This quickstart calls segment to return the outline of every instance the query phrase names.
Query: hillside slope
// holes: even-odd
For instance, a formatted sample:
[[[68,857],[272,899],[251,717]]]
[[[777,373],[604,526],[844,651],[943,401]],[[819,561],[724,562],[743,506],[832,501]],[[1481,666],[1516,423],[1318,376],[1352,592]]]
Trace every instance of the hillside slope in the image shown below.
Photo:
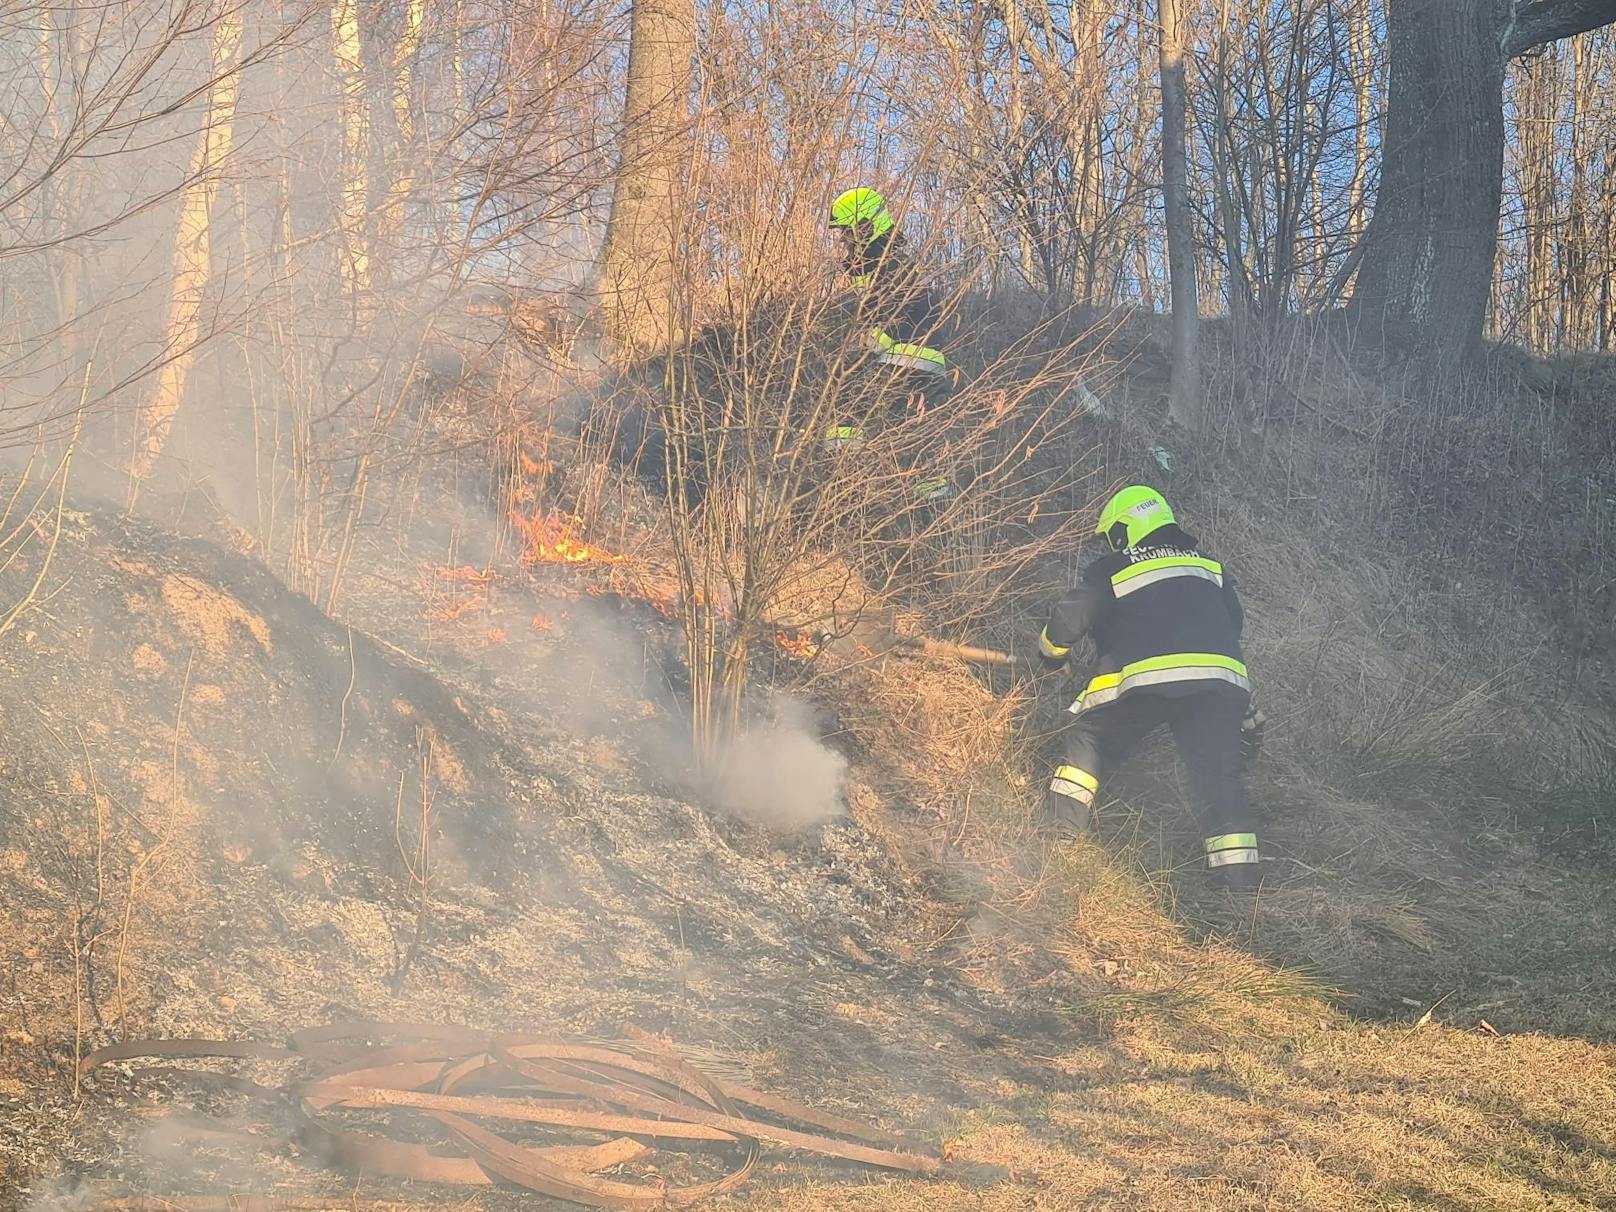
[[[1616,1060],[1611,931],[1616,895],[1601,822],[1608,655],[1567,638],[1592,632],[1601,598],[1544,623],[1542,572],[1609,554],[1606,531],[1559,536],[1574,547],[1501,560],[1508,503],[1466,495],[1477,525],[1461,532],[1453,501],[1417,510],[1477,417],[1410,417],[1407,399],[1358,379],[1319,404],[1203,450],[1176,447],[1165,487],[1237,570],[1250,604],[1252,661],[1275,727],[1255,782],[1274,870],[1260,905],[1239,913],[1203,892],[1171,763],[1139,760],[1102,806],[1100,843],[1050,846],[1036,831],[1037,732],[1061,694],[912,656],[824,654],[808,671],[821,731],[846,767],[845,811],[793,820],[705,803],[684,770],[676,636],[651,597],[592,567],[484,572],[475,609],[447,608],[416,552],[366,553],[368,585],[335,622],[244,557],[94,508],[68,512],[39,603],[1,643],[0,951],[8,975],[0,1067],[0,1204],[60,1208],[100,1195],[378,1199],[469,1207],[548,1206],[510,1192],[434,1192],[328,1171],[309,1155],[246,1158],[200,1140],[177,1151],[152,1118],[193,1104],[240,1119],[244,1104],[171,1077],[104,1072],[76,1084],[74,1058],[109,1039],[155,1035],[276,1038],[303,1026],[360,1016],[616,1038],[628,1024],[665,1033],[753,1083],[939,1142],[951,1158],[942,1180],[898,1179],[778,1152],[729,1206],[755,1208],[1600,1208],[1616,1202]],[[1114,390],[1121,419],[1096,432],[1096,468],[1110,478],[1142,475],[1148,371],[1143,363]],[[20,601],[38,576],[48,534],[0,570],[0,599]],[[1577,437],[1554,402],[1537,419],[1543,467]],[[1605,454],[1588,441],[1554,473],[1580,482]],[[1402,423],[1419,458],[1386,457]]]

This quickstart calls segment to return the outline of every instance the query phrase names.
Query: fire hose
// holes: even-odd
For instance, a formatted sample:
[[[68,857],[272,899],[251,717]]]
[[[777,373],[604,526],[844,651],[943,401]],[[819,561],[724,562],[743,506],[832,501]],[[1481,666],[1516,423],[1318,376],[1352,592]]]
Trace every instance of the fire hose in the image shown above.
[[[1010,666],[1022,666],[1026,661],[1010,653],[994,649],[963,645],[927,637],[900,637],[894,646],[899,649],[919,651],[929,655],[955,659],[971,663]]]
[[[500,1181],[587,1206],[636,1209],[686,1206],[737,1188],[754,1172],[765,1139],[798,1150],[913,1174],[934,1175],[942,1165],[935,1151],[883,1130],[710,1076],[657,1038],[630,1028],[631,1040],[606,1043],[510,1034],[494,1035],[456,1026],[364,1022],[294,1032],[285,1043],[184,1039],[132,1041],[99,1049],[83,1059],[81,1072],[129,1059],[239,1058],[315,1062],[318,1070],[277,1088],[198,1070],[194,1076],[291,1105],[295,1134],[279,1137],[214,1129],[203,1130],[208,1139],[232,1138],[262,1149],[298,1145],[344,1170],[455,1185],[485,1185]],[[730,1158],[728,1173],[708,1181],[673,1186],[653,1177],[639,1183],[599,1177],[601,1171],[642,1161],[653,1152],[650,1141],[660,1150],[718,1149]],[[605,1143],[520,1144],[478,1121],[502,1122],[607,1136]],[[345,1113],[388,1111],[390,1125],[429,1130],[456,1151],[380,1133],[369,1119],[361,1132]],[[138,1206],[128,1201],[110,1201],[102,1209]]]

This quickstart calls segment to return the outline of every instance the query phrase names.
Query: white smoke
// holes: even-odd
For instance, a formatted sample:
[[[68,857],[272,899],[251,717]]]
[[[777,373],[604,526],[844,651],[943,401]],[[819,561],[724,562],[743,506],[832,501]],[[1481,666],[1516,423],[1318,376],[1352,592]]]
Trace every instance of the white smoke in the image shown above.
[[[707,797],[716,809],[752,825],[785,832],[797,832],[841,815],[846,811],[842,792],[848,762],[817,737],[810,712],[795,700],[783,698],[774,703],[770,721],[745,730],[720,752],[710,773]]]
[[[589,600],[546,601],[536,597],[531,606],[551,618],[566,614],[565,641],[556,651],[554,663],[541,669],[505,672],[499,693],[513,690],[576,737],[611,737],[638,754],[652,780],[665,776],[679,794],[726,816],[765,829],[793,834],[844,814],[845,759],[822,741],[812,707],[781,692],[757,695],[741,732],[703,763],[690,724],[688,700],[668,682],[666,640],[649,639],[631,617]]]

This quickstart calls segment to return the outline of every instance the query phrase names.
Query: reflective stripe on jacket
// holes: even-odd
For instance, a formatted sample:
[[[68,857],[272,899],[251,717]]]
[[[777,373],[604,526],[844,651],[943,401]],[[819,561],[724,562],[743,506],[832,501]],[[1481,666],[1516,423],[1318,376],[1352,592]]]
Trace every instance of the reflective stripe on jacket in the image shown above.
[[[1095,672],[1071,708],[1074,713],[1098,707],[1136,691],[1181,695],[1219,682],[1250,692],[1251,685],[1239,642],[1244,618],[1232,581],[1220,564],[1200,549],[1195,539],[1173,524],[1150,534],[1138,547],[1104,555],[1087,566],[1077,587],[1055,605],[1040,642],[1045,656],[1063,658],[1074,643],[1087,635],[1096,646]]]

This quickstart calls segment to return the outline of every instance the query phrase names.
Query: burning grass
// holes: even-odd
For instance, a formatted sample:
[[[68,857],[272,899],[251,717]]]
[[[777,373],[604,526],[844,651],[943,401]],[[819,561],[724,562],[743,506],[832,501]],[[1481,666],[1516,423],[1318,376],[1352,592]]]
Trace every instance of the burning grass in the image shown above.
[[[493,569],[477,569],[465,566],[455,567],[430,566],[425,570],[429,583],[426,616],[433,621],[448,622],[488,609],[497,577]]]
[[[775,647],[792,659],[802,662],[807,662],[817,656],[821,649],[819,641],[813,636],[801,632],[777,631],[772,634]]]
[[[526,566],[548,563],[573,564],[620,564],[629,561],[627,555],[608,552],[577,537],[585,526],[584,518],[574,515],[565,515],[552,511],[529,516],[513,510],[510,521],[520,540],[519,561]]]

